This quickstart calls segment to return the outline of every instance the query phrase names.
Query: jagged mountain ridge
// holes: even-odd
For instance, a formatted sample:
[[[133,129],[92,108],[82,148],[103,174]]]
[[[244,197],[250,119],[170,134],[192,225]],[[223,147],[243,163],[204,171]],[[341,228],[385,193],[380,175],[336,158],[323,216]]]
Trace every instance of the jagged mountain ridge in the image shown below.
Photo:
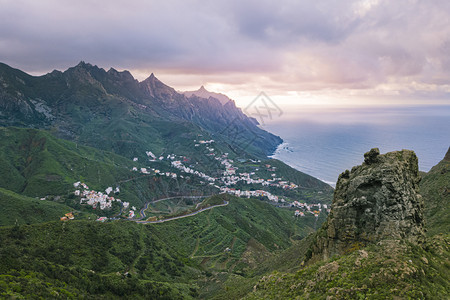
[[[63,72],[55,71],[42,76],[32,76],[4,64],[0,64],[0,125],[42,128],[52,130],[57,136],[127,155],[136,154],[137,150],[150,149],[157,152],[163,150],[170,140],[184,145],[180,148],[187,149],[186,143],[191,142],[199,135],[224,141],[231,146],[230,153],[245,144],[245,151],[260,157],[265,157],[274,151],[282,139],[259,128],[254,119],[247,117],[231,100],[223,106],[216,98],[187,97],[161,82],[153,73],[146,80],[139,82],[127,71],[120,72],[112,68],[108,71],[81,61],[78,65]],[[245,143],[251,139],[251,146]],[[161,128],[170,129],[165,133]],[[236,136],[235,131],[241,135]]]
[[[187,91],[183,92],[184,95],[189,98],[193,96],[195,96],[208,99],[210,98],[214,98],[218,100],[223,105],[224,105],[230,101],[232,101],[230,98],[225,95],[224,94],[211,92],[205,89],[206,88],[202,85],[198,90],[194,91]]]

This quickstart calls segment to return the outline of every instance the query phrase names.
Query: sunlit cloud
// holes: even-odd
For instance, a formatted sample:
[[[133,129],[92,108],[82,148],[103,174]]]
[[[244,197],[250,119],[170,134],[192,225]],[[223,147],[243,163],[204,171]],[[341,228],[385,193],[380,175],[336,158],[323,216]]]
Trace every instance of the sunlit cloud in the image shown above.
[[[262,91],[288,104],[322,103],[377,103],[381,101],[445,102],[450,100],[450,2],[446,0],[407,0],[277,1],[190,1],[172,0],[168,1],[120,0],[104,2],[92,1],[25,0],[21,1],[0,0],[0,61],[38,76],[56,69],[63,70],[83,60],[107,69],[130,70],[137,79],[143,80],[151,73],[178,90],[193,90],[202,85],[217,92],[226,93],[243,105]]]

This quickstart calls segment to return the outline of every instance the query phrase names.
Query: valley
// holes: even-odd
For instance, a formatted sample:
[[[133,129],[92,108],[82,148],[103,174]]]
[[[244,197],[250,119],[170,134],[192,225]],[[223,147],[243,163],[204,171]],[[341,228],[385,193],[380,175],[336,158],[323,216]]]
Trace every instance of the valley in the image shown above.
[[[384,154],[375,149],[365,154],[364,163],[340,174],[336,189],[269,156],[283,140],[258,126],[258,121],[247,116],[226,96],[209,92],[203,88],[196,92],[180,93],[158,80],[153,74],[142,82],[136,81],[128,71],[105,70],[87,63],[82,63],[63,72],[57,71],[41,76],[32,76],[3,64],[0,65],[0,217],[0,296],[4,298],[133,299],[256,299],[266,298],[379,299],[392,295],[401,299],[442,297],[448,294],[449,255],[448,242],[448,156],[428,173],[419,175],[415,153],[406,150]]]

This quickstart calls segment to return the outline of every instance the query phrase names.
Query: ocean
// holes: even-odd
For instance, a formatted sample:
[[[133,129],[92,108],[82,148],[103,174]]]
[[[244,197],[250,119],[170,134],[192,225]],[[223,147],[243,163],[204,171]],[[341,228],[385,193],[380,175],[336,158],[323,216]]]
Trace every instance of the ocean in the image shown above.
[[[416,106],[414,107],[389,107],[317,109],[291,108],[279,117],[273,116],[271,120],[265,120],[262,128],[281,137],[285,141],[277,149],[272,157],[278,159],[299,170],[334,186],[340,173],[362,163],[364,153],[375,147],[379,148],[381,153],[404,149],[414,150],[419,159],[419,170],[427,172],[442,159],[450,146],[450,106]]]

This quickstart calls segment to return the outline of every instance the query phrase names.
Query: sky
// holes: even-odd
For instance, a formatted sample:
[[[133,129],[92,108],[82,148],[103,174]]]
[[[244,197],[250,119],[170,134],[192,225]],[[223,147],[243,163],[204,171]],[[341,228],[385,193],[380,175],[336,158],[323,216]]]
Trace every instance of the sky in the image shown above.
[[[450,0],[334,0],[280,0],[276,1],[254,0],[243,1],[223,0],[167,0],[163,1],[141,0],[38,0],[0,0],[0,61],[34,75],[42,75],[55,69],[64,70],[82,60],[106,69],[128,70],[140,81],[153,72],[162,81],[178,90],[194,90],[203,85],[211,91],[226,93],[243,107],[262,91],[280,105],[334,105],[349,106],[382,105],[411,105],[450,104]]]

